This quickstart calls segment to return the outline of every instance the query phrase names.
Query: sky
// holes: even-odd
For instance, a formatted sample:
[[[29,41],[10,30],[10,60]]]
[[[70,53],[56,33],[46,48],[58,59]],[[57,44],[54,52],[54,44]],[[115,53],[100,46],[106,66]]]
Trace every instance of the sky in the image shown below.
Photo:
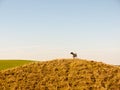
[[[120,65],[120,1],[118,0],[0,0],[0,59],[17,59],[40,60],[48,60],[64,58],[73,58],[70,54],[71,50],[72,51],[78,54],[78,58],[86,59],[89,60],[93,60],[110,64],[115,64]]]

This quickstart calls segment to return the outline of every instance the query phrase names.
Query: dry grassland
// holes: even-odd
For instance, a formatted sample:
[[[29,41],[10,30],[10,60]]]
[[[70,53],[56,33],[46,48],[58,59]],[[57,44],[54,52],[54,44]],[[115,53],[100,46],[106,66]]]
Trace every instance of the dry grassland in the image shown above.
[[[0,90],[120,90],[120,69],[119,67],[106,64],[105,64],[101,62],[90,61],[77,59],[73,60],[74,59],[63,59],[61,60],[56,60],[41,62],[34,62],[21,66],[11,69],[4,70],[0,71]]]

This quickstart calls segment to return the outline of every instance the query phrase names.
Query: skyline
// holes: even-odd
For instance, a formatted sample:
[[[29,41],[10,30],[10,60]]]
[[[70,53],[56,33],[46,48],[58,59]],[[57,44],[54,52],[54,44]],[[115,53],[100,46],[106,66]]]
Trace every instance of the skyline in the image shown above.
[[[18,1],[14,0],[1,0],[0,5],[0,59],[27,59],[46,60],[60,58],[71,58],[70,52],[72,51],[77,53],[79,58],[96,60],[98,61],[107,63],[112,64],[118,64],[120,65],[120,25],[120,2],[116,0],[117,1],[109,0],[103,0],[99,1],[91,0],[83,0],[85,1],[79,0],[63,0],[57,1],[53,0],[49,1],[49,0],[44,1],[38,0],[32,1],[34,0],[22,0]]]

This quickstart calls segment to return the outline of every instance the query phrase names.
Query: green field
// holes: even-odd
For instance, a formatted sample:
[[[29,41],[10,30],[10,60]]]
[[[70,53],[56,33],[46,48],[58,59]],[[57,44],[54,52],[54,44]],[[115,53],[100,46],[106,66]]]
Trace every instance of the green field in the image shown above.
[[[0,60],[0,70],[2,70],[14,67],[26,64],[34,61],[26,60]]]

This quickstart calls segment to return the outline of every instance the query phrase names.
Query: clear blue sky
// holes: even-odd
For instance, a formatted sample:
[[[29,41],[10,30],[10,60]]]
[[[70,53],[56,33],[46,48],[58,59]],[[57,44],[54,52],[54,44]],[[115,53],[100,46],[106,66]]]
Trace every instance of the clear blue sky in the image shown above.
[[[79,57],[79,58],[96,60],[111,64],[120,64],[120,1],[118,0],[0,0],[0,59],[29,59],[46,60],[58,58],[71,58],[70,52],[72,51],[77,53]]]

